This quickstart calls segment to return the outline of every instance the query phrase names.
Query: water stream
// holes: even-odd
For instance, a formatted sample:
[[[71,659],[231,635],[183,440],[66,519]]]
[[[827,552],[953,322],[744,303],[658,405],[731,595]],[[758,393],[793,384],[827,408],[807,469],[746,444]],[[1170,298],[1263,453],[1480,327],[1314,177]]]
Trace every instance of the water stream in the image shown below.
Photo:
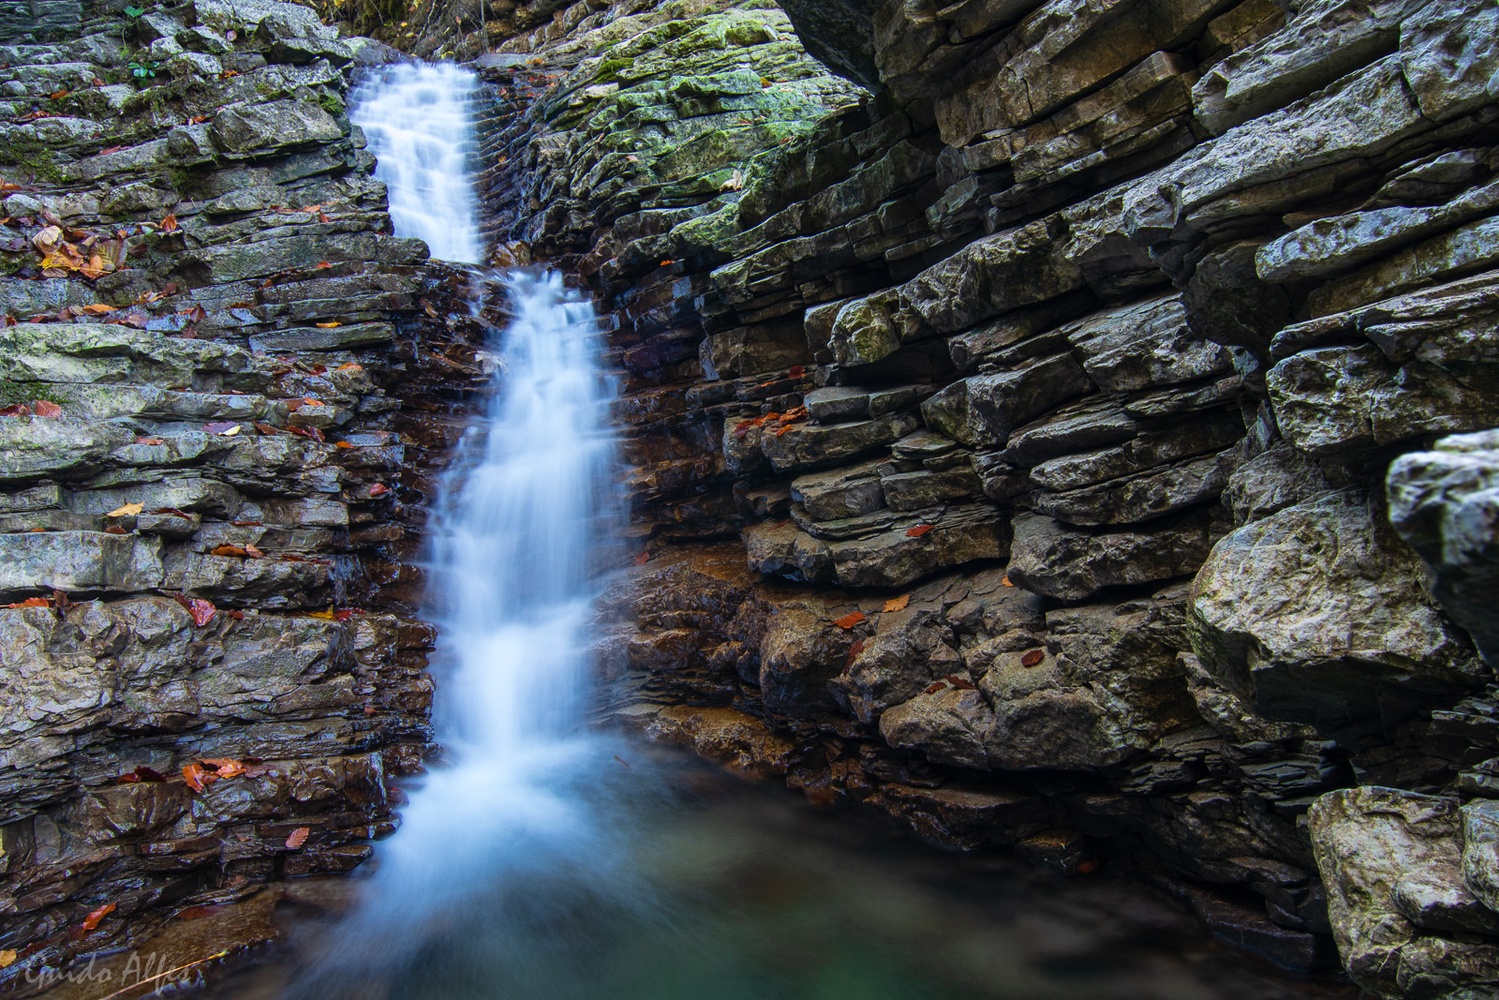
[[[917,847],[849,811],[810,811],[783,792],[740,784],[683,756],[586,729],[590,624],[600,584],[592,567],[614,506],[615,458],[607,419],[614,386],[601,368],[602,338],[593,308],[549,273],[504,276],[513,320],[492,348],[501,360],[493,406],[467,433],[431,519],[431,617],[439,624],[437,734],[449,757],[413,790],[397,833],[379,846],[373,871],[360,876],[358,901],[338,920],[301,920],[276,958],[243,968],[213,989],[218,1000],[595,1000],[761,1000],[960,1000],[970,998],[1262,999],[1330,994],[1286,981],[1211,943],[1182,911],[1120,881],[1063,879],[998,858],[957,861]],[[471,263],[482,255],[472,179],[474,76],[451,66],[400,66],[364,84],[351,111],[380,160],[377,175],[388,184],[396,233],[428,239],[435,256]]]

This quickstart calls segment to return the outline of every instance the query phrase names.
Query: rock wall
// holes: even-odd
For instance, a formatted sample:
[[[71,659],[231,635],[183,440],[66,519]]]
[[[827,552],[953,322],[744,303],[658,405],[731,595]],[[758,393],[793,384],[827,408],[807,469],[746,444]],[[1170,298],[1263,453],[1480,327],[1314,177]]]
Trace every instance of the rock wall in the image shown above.
[[[785,2],[805,47],[859,86],[813,70],[767,3],[579,4],[481,60],[507,90],[521,65],[553,75],[532,110],[509,115],[491,143],[496,236],[574,266],[615,308],[643,568],[611,664],[627,722],[828,800],[864,801],[947,845],[1007,845],[1073,871],[1115,862],[1178,892],[1223,936],[1302,969],[1330,960],[1329,934],[1358,982],[1379,995],[1453,995],[1491,982],[1486,856],[1496,743],[1491,599],[1495,559],[1494,440],[1499,411],[1494,348],[1497,6],[1420,0],[1050,0]],[[1399,866],[1429,857],[1435,866],[1418,888],[1356,870],[1345,860],[1387,840]],[[1409,948],[1364,930],[1400,925]]]
[[[35,0],[0,14],[0,309],[0,822],[0,984],[23,991],[42,968],[63,969],[72,954],[143,939],[180,906],[236,899],[273,878],[350,870],[392,824],[390,779],[416,766],[428,741],[430,627],[410,617],[412,537],[426,454],[445,443],[443,397],[402,404],[432,369],[449,377],[451,406],[461,409],[460,363],[415,353],[417,299],[441,285],[420,242],[392,238],[383,188],[343,107],[351,72],[382,52],[341,40],[304,6],[251,0],[126,4]]]

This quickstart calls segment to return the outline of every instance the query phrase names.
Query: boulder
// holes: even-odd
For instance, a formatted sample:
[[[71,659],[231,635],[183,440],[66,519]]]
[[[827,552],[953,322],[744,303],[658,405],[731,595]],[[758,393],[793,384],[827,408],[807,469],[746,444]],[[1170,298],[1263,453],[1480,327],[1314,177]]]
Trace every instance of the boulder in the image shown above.
[[[1423,570],[1418,560],[1371,509],[1368,498],[1355,490],[1346,490],[1294,505],[1237,529],[1217,543],[1193,583],[1190,622],[1193,648],[1210,674],[1268,718],[1311,723],[1327,733],[1378,732],[1427,698],[1457,693],[1481,684],[1486,673],[1467,639],[1438,611],[1423,585]]]
[[[1499,624],[1493,612],[1493,596],[1499,586],[1499,429],[1439,439],[1433,450],[1404,454],[1391,464],[1386,480],[1390,520],[1396,531],[1418,553],[1434,575],[1433,594],[1453,619],[1467,630],[1490,666],[1499,666]]]

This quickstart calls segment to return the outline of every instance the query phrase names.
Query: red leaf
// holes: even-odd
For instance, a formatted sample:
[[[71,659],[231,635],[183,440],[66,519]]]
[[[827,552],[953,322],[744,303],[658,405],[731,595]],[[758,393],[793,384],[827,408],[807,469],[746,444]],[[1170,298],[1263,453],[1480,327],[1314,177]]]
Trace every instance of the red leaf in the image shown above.
[[[31,412],[30,408],[23,404],[18,403],[10,405],[0,409],[0,417],[9,417],[30,416]]]
[[[37,400],[32,403],[32,408],[37,416],[49,418],[60,418],[63,414],[62,407],[49,401],[43,400]]]
[[[85,931],[93,931],[106,916],[115,911],[117,904],[112,902],[99,907],[88,914],[79,926]]]
[[[806,370],[804,365],[793,365],[788,371],[788,376],[793,379],[800,379],[804,377]]]
[[[1045,659],[1045,652],[1041,649],[1033,649],[1028,651],[1022,656],[1021,661],[1022,666],[1027,667],[1032,667],[1038,665]]]
[[[380,497],[390,492],[389,488],[379,483],[375,483],[370,486],[368,492],[370,497]]]
[[[850,647],[845,663],[845,668],[850,667],[856,658],[861,654],[865,647],[863,639],[859,639],[854,641]]]
[[[924,689],[923,694],[935,694],[945,689],[947,685],[944,681],[936,681]]]
[[[929,524],[919,524],[912,527],[905,532],[907,537],[922,537],[933,529],[935,525]]]
[[[651,557],[649,551],[642,551],[636,555],[633,560],[634,565],[644,565],[648,563]]]
[[[200,627],[205,626],[213,620],[217,612],[216,608],[210,601],[202,599],[192,599],[188,605],[188,610],[195,624]]]
[[[140,783],[138,782],[158,783],[165,782],[166,778],[158,772],[147,766],[137,766],[133,771],[120,775],[115,779],[117,784]]]
[[[298,827],[291,832],[286,839],[285,844],[286,847],[293,850],[300,849],[305,843],[310,833],[309,827]]]
[[[834,624],[845,630],[853,628],[865,620],[865,615],[861,612],[855,611],[845,616],[834,621]]]
[[[124,535],[128,533],[124,527],[119,525],[109,525],[103,529],[105,533],[109,533],[113,535]]]

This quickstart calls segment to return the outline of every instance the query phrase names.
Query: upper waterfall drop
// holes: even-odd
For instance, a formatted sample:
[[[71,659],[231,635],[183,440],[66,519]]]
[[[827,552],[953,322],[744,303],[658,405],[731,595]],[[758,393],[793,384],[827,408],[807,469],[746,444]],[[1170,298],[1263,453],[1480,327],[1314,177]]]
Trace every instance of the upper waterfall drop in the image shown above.
[[[471,70],[452,64],[392,64],[363,82],[351,96],[351,119],[364,130],[370,151],[377,159],[375,176],[387,186],[390,213],[396,235],[425,241],[434,258],[457,263],[481,263],[484,245],[479,234],[479,205],[474,183],[478,153],[473,109],[480,81]]]

